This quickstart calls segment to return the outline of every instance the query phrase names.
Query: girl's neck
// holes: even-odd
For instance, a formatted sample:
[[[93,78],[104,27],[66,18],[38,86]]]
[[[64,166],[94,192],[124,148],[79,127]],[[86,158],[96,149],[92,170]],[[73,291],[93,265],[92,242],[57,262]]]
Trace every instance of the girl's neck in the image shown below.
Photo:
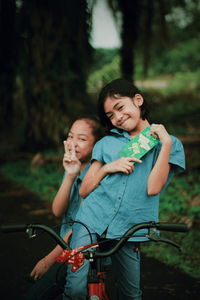
[[[90,161],[85,161],[81,163],[80,172],[81,173],[89,162]]]
[[[149,123],[146,119],[144,120],[141,119],[141,120],[137,126],[132,130],[129,132],[130,136],[133,137],[137,135],[138,134],[147,127],[151,125]]]

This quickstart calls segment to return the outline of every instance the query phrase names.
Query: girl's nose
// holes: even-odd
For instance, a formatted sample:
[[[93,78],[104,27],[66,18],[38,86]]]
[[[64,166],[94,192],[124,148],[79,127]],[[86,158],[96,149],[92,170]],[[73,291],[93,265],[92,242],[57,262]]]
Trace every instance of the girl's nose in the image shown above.
[[[117,123],[121,121],[122,118],[122,114],[119,112],[117,112],[116,115],[116,119]]]
[[[77,145],[77,140],[72,141],[74,142],[74,146],[76,149]]]

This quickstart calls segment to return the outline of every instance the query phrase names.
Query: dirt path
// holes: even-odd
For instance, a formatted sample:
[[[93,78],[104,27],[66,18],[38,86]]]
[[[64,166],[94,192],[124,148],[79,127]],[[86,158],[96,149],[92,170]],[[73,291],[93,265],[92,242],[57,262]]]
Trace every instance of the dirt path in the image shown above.
[[[22,299],[30,284],[23,276],[29,273],[36,261],[44,255],[56,244],[47,236],[43,234],[34,239],[29,239],[24,233],[0,234],[0,235],[1,246],[0,251],[0,265],[1,273],[0,282],[1,300],[11,300]],[[155,300],[195,300],[199,299],[199,281],[189,277],[152,259],[148,259],[144,257],[142,268],[142,284],[144,292],[144,300],[154,299]],[[40,223],[52,226],[56,225],[55,219],[52,215],[49,207],[37,197],[24,189],[0,177],[0,201],[1,205],[0,214],[0,224],[23,223]]]

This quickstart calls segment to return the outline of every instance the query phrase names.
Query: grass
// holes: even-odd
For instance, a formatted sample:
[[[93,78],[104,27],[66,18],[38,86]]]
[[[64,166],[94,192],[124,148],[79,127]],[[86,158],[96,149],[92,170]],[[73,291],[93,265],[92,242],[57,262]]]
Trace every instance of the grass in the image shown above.
[[[43,200],[48,201],[52,201],[57,192],[61,182],[63,174],[63,169],[61,169],[61,166],[55,163],[48,163],[41,166],[33,167],[30,162],[31,161],[25,160],[20,160],[5,164],[1,167],[0,171],[4,176],[12,181],[16,182],[24,187],[28,190],[36,194]]]

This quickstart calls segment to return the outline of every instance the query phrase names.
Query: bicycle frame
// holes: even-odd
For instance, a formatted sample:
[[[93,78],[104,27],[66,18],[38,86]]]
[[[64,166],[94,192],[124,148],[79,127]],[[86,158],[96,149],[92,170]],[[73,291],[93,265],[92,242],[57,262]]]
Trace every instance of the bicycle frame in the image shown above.
[[[110,250],[104,251],[97,250],[93,252],[92,248],[98,248],[100,244],[95,243],[88,245],[75,249],[71,249],[67,243],[53,230],[49,227],[41,224],[28,224],[8,225],[0,226],[0,231],[5,233],[14,232],[24,232],[28,233],[29,237],[35,237],[37,229],[47,232],[56,242],[58,244],[64,249],[62,254],[58,257],[56,261],[65,262],[72,265],[72,271],[74,272],[84,263],[84,259],[89,259],[91,263],[96,261],[101,258],[110,256],[120,249],[129,238],[134,235],[134,233],[141,229],[147,228],[149,233],[145,235],[150,241],[159,242],[164,242],[169,244],[181,250],[181,247],[177,244],[170,240],[164,239],[154,233],[158,230],[163,231],[181,232],[185,232],[189,230],[186,224],[168,223],[144,222],[146,223],[140,223],[133,226],[122,236]],[[88,291],[89,299],[100,300],[110,300],[106,293],[104,273],[99,269],[95,269],[95,275],[96,277],[94,281],[88,284]]]

